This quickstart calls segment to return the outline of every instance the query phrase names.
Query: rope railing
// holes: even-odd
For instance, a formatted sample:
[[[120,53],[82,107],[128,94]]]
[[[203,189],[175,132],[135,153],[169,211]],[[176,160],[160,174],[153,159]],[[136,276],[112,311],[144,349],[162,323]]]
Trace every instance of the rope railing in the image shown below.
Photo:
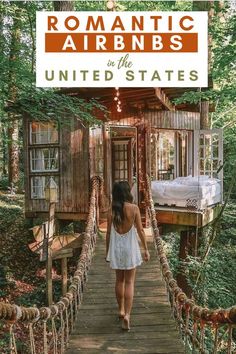
[[[15,304],[11,304],[0,302],[0,320],[4,326],[9,329],[10,347],[7,353],[14,354],[20,353],[41,354],[61,354],[65,352],[69,339],[69,335],[73,328],[73,326],[78,314],[79,307],[82,301],[84,287],[87,280],[87,276],[91,263],[96,241],[96,229],[97,225],[96,221],[98,206],[98,198],[102,185],[102,179],[99,177],[93,177],[92,182],[92,186],[89,209],[88,218],[83,240],[82,248],[77,267],[67,293],[56,303],[49,307],[22,307]],[[19,339],[25,343],[25,350],[18,350],[16,333],[20,327],[24,332],[24,338]]]
[[[162,275],[165,282],[168,296],[174,317],[176,321],[185,344],[185,349],[186,353],[190,352],[194,353],[209,354],[223,353],[232,354],[236,353],[236,348],[232,338],[233,330],[236,326],[236,306],[225,309],[218,308],[220,309],[213,310],[206,308],[197,305],[194,300],[189,298],[178,285],[176,280],[174,278],[164,249],[162,240],[160,236],[159,231],[156,214],[152,197],[149,175],[146,175],[146,184],[147,188],[146,201],[148,208],[154,239],[154,243],[158,258],[159,258]]]

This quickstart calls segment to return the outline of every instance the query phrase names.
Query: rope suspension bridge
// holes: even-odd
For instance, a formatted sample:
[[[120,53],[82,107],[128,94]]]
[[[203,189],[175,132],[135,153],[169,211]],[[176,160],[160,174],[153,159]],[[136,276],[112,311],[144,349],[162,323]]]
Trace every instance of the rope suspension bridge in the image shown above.
[[[114,294],[109,290],[113,287],[114,275],[109,269],[104,260],[105,250],[105,241],[97,234],[98,208],[99,193],[103,184],[100,178],[94,176],[92,183],[88,220],[84,235],[82,249],[77,266],[67,293],[56,303],[49,307],[22,307],[15,304],[0,302],[0,322],[9,334],[9,349],[1,354],[9,353],[14,354],[60,354],[64,353],[73,354],[78,352],[91,353],[131,352],[136,353],[193,353],[210,354],[221,353],[232,354],[236,353],[236,348],[233,339],[233,330],[236,325],[236,306],[226,309],[211,310],[197,305],[193,299],[189,299],[178,285],[170,269],[159,232],[149,181],[147,176],[147,206],[151,223],[152,236],[154,245],[151,256],[151,262],[143,266],[138,270],[132,320],[130,333],[122,332],[116,318],[115,312],[116,308]],[[24,334],[20,339],[25,345],[23,352],[17,347],[19,327]]]

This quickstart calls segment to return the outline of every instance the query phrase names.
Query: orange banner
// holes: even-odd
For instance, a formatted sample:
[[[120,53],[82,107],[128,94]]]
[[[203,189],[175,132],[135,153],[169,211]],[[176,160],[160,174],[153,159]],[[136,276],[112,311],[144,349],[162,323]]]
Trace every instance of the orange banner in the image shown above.
[[[45,33],[45,53],[62,52],[87,52],[85,53],[94,52],[106,52],[110,53],[119,52],[134,52],[138,53],[149,52],[173,52],[177,53],[198,52],[198,33],[141,33],[143,34],[135,33]]]

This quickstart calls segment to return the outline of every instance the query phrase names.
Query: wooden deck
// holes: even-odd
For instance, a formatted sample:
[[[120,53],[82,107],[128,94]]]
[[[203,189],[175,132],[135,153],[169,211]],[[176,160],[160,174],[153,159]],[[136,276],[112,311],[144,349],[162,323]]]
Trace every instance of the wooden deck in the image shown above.
[[[181,340],[174,320],[171,315],[170,306],[168,302],[164,283],[161,279],[159,265],[156,259],[155,252],[150,241],[151,258],[150,262],[139,267],[137,273],[135,293],[133,309],[131,319],[131,332],[126,332],[122,331],[120,322],[117,317],[117,308],[114,291],[114,284],[115,276],[114,271],[110,270],[109,265],[104,261],[105,253],[105,246],[104,237],[100,236],[97,243],[96,253],[93,260],[83,301],[75,327],[70,339],[67,354],[84,353],[136,353],[162,353],[177,354],[184,353],[184,348]]]

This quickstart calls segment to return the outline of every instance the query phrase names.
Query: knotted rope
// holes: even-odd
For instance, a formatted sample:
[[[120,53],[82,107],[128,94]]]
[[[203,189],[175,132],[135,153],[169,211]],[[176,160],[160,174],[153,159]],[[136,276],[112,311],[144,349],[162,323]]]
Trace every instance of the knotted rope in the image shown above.
[[[219,326],[225,326],[229,328],[228,335],[228,350],[227,354],[232,354],[232,330],[233,326],[236,326],[236,306],[226,309],[220,309],[212,310],[196,305],[194,301],[188,298],[184,292],[179,288],[177,283],[169,266],[169,263],[164,250],[159,232],[156,216],[156,211],[154,207],[151,190],[149,176],[146,176],[146,203],[148,210],[152,228],[155,248],[160,262],[161,271],[169,294],[169,298],[174,316],[177,321],[185,339],[185,343],[187,346],[187,338],[188,336],[191,340],[193,348],[198,347],[200,353],[206,353],[204,342],[205,338],[205,326],[207,325],[215,328],[215,332],[213,344],[213,353],[217,353],[218,347]],[[185,317],[185,322],[183,319],[183,314]],[[198,337],[198,331],[201,333]],[[198,330],[198,324],[200,329]]]
[[[40,322],[43,333],[42,339],[43,343],[43,350],[44,354],[48,353],[52,350],[54,354],[58,354],[59,342],[61,354],[63,353],[68,342],[70,330],[72,329],[78,312],[79,307],[82,301],[84,286],[88,276],[88,272],[96,243],[96,230],[97,216],[99,193],[103,195],[102,188],[102,177],[93,177],[91,183],[92,184],[87,223],[83,239],[82,249],[77,266],[77,268],[72,279],[68,292],[58,303],[50,307],[43,307],[39,308],[31,307],[21,307],[11,304],[0,302],[0,320],[9,321],[10,323],[9,329],[10,337],[10,348],[11,352],[17,353],[16,342],[14,332],[14,326],[15,322],[22,323],[28,323],[30,342],[30,349],[32,354],[36,354],[35,340],[34,335],[34,329]],[[51,320],[51,333],[52,345],[50,345],[47,324]],[[57,329],[56,320],[60,323],[60,328]],[[42,354],[41,350],[38,354]]]
[[[34,337],[33,327],[33,323],[31,321],[29,324],[29,330],[30,344],[31,354],[36,354],[35,342]]]
[[[14,330],[14,324],[12,324],[14,323],[10,324],[9,332],[10,336],[10,353],[12,354],[14,354],[12,353],[17,354],[17,349],[15,337]]]

